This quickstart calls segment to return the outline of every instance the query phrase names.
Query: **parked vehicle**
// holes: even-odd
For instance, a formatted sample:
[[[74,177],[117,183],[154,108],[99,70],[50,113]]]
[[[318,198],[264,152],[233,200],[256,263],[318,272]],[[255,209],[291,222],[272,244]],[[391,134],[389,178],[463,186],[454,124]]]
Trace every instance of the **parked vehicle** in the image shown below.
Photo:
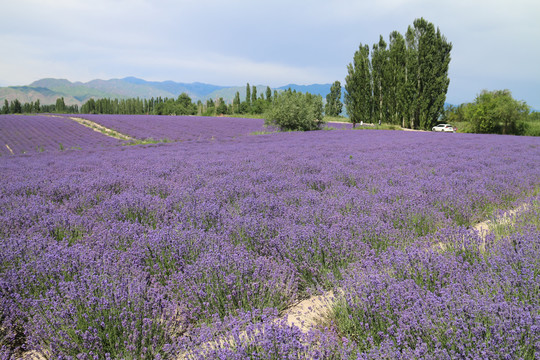
[[[457,129],[451,125],[447,124],[439,124],[432,128],[432,131],[439,132],[451,132],[455,133]]]

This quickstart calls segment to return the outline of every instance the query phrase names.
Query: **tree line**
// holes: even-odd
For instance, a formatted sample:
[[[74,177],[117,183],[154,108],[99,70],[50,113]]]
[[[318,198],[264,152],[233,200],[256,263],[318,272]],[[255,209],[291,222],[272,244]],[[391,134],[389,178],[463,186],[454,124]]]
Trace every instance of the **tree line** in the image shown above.
[[[245,99],[241,100],[239,91],[236,93],[232,103],[228,103],[221,97],[217,99],[208,99],[204,102],[200,100],[194,103],[187,93],[180,94],[177,98],[160,97],[147,99],[137,98],[120,99],[102,98],[98,99],[90,98],[80,108],[76,105],[66,105],[63,97],[57,99],[56,104],[46,105],[41,105],[39,100],[24,104],[16,99],[10,103],[6,100],[1,110],[2,114],[25,113],[73,113],[96,114],[127,114],[131,115],[140,114],[165,115],[193,115],[212,116],[241,114],[258,115],[266,113],[270,108],[278,92],[267,86],[265,91],[258,94],[256,86],[251,86],[247,82]]]
[[[361,44],[355,53],[352,62],[347,66],[348,73],[345,80],[345,105],[352,124],[363,122],[386,122],[407,128],[428,130],[437,123],[444,111],[444,104],[449,83],[448,72],[452,45],[432,23],[421,18],[415,20],[404,35],[394,30],[389,36],[388,44],[381,35],[378,43],[374,44],[371,49],[368,45]]]
[[[147,99],[134,98],[126,99],[111,99],[107,98],[97,99],[90,99],[81,106],[81,113],[107,114],[141,114],[164,115],[193,115],[212,116],[242,114],[263,114],[269,109],[272,103],[272,99],[276,96],[277,91],[272,92],[271,87],[267,87],[265,92],[257,96],[257,88],[247,83],[246,88],[246,97],[242,102],[239,92],[236,93],[232,103],[227,103],[222,97],[215,99],[210,98],[204,102],[200,100],[194,103],[187,93],[180,94],[177,98],[160,98],[162,97]]]
[[[17,99],[13,100],[10,103],[6,98],[0,112],[0,113],[5,114],[37,113],[79,113],[78,105],[66,105],[63,97],[57,99],[55,104],[42,105],[39,99],[34,102],[30,102],[22,103]]]

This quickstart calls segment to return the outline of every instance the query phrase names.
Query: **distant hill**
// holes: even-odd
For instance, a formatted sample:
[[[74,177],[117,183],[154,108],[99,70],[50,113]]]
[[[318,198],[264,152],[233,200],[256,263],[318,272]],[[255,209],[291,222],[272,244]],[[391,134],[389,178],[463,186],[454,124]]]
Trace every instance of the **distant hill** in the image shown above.
[[[187,93],[193,101],[222,98],[228,103],[232,102],[237,90],[240,94],[241,101],[245,100],[246,86],[221,86],[197,82],[191,83],[182,83],[171,81],[148,81],[133,77],[128,77],[121,79],[101,80],[97,79],[85,83],[81,82],[71,82],[65,79],[46,78],[38,80],[26,86],[20,86],[0,87],[0,106],[6,99],[10,101],[17,99],[23,103],[28,102],[34,102],[39,99],[42,105],[55,103],[57,98],[64,97],[65,103],[69,105],[81,105],[89,99],[108,98],[155,98],[159,97],[175,98],[183,93]],[[297,91],[318,94],[324,97],[328,94],[331,84],[324,84],[302,85],[290,84],[277,88],[272,88],[272,92],[276,90],[281,91],[290,88]],[[262,92],[266,95],[267,85],[256,85],[258,98]]]
[[[68,104],[77,104],[80,102],[72,96],[65,95],[44,87],[20,86],[14,86],[10,87],[0,87],[0,105],[3,105],[5,99],[10,102],[16,99],[24,103],[27,102],[34,102],[38,99],[41,104],[55,104],[57,98],[64,96],[65,102]]]
[[[306,93],[308,92],[317,95],[321,95],[324,99],[330,92],[330,88],[332,84],[322,84],[302,85],[290,84],[278,88],[278,90],[286,90],[290,88],[299,92]],[[343,92],[345,90],[342,90],[342,94]]]

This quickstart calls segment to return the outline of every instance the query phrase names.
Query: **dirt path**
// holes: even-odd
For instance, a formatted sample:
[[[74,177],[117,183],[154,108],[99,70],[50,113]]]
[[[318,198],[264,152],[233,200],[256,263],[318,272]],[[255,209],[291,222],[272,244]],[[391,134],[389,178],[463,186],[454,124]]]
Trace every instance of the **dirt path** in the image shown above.
[[[81,118],[75,117],[68,117],[82,125],[92,129],[105,135],[111,137],[121,140],[131,141],[136,140],[129,136],[103,126],[99,124],[89,120]]]
[[[480,251],[485,252],[487,235],[491,232],[494,225],[501,224],[501,225],[508,224],[513,221],[514,217],[529,208],[529,204],[523,204],[516,208],[517,209],[512,209],[505,212],[495,220],[495,224],[491,220],[487,220],[476,225],[473,228],[481,238],[483,243],[480,246]]]
[[[10,148],[8,144],[5,145],[8,150],[10,151],[11,155],[14,155],[14,153],[12,149]]]
[[[332,305],[336,302],[337,298],[333,292],[331,291],[324,294],[312,297],[301,302],[286,310],[283,316],[289,325],[295,325],[300,328],[303,332],[307,332],[318,324],[320,324],[328,314],[331,309]],[[471,230],[475,232],[484,240],[480,246],[480,251],[485,251],[486,239],[487,235],[491,232],[492,221],[487,220],[474,226]],[[526,210],[530,206],[523,204],[515,209],[507,211],[497,218],[495,223],[500,224],[506,224],[512,221],[514,216]],[[442,250],[446,250],[444,244],[438,243]]]
[[[301,302],[286,310],[282,317],[286,321],[288,325],[294,325],[301,329],[303,332],[307,332],[321,322],[329,312],[336,299],[335,295],[333,291],[329,291],[321,295],[314,296]]]
[[[136,139],[109,128],[103,126],[99,124],[89,120],[77,117],[68,116],[68,118],[77,122],[82,125],[102,134],[120,140],[131,141],[135,141]],[[45,115],[51,117],[66,118],[66,116],[54,115]]]

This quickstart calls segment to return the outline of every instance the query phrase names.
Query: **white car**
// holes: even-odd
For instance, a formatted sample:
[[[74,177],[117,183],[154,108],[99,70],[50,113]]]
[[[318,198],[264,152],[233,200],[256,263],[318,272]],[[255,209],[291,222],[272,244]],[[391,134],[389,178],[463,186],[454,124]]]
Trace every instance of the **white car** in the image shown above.
[[[440,124],[432,128],[432,131],[439,132],[451,132],[455,133],[456,131],[456,130],[452,125],[446,124]]]

